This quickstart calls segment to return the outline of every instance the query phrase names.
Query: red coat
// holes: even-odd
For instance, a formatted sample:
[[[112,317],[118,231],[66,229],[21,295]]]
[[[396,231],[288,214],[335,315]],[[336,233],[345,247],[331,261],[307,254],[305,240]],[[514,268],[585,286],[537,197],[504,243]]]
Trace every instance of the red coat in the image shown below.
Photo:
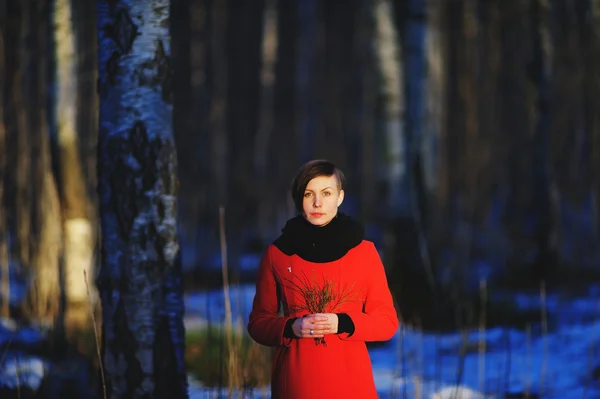
[[[398,320],[382,263],[373,243],[364,240],[340,259],[325,263],[314,263],[306,261],[296,255],[288,256],[273,245],[269,246],[260,264],[253,306],[249,319],[248,330],[252,338],[260,344],[276,348],[272,373],[272,397],[290,399],[329,398],[377,398],[370,359],[365,342],[389,340],[398,329]],[[283,336],[286,321],[291,318],[306,315],[307,311],[294,311],[295,307],[303,303],[302,297],[292,282],[315,276],[335,282],[338,288],[353,288],[352,300],[343,304],[339,308],[327,310],[336,313],[348,313],[355,326],[355,333],[349,337],[347,333],[326,336],[326,345],[316,345],[313,339],[291,339]],[[279,313],[280,302],[283,306],[283,314]]]

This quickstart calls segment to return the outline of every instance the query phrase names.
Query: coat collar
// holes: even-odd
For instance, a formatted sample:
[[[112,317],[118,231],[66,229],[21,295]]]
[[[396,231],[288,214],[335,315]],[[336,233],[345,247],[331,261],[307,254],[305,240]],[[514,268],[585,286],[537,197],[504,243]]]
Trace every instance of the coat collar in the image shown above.
[[[362,225],[345,214],[339,212],[327,225],[320,227],[311,224],[300,215],[288,220],[282,231],[282,235],[273,244],[284,253],[289,256],[296,254],[304,260],[317,263],[323,263],[337,260],[344,256],[348,251],[361,243],[364,237],[364,229]]]

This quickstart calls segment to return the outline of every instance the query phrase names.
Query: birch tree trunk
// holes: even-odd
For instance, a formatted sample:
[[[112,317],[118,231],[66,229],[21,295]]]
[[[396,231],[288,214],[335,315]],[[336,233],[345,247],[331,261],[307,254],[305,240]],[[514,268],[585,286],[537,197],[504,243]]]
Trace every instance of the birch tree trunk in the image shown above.
[[[384,166],[388,196],[387,201],[388,217],[402,214],[406,217],[409,213],[407,190],[408,186],[408,180],[406,160],[406,143],[403,120],[405,109],[403,93],[404,89],[404,71],[401,61],[402,56],[397,27],[394,24],[392,7],[389,0],[375,0],[374,10],[375,28],[375,48],[380,77],[379,84],[379,92],[383,102],[383,118],[382,125],[384,132]]]
[[[86,305],[88,301],[87,288],[93,275],[94,241],[92,222],[88,216],[91,206],[87,193],[79,152],[79,142],[77,128],[77,101],[78,85],[73,17],[70,0],[56,0],[54,4],[54,28],[56,55],[56,82],[57,90],[55,102],[60,175],[64,239],[64,273],[66,304],[66,318],[67,326],[78,327],[87,324],[89,317],[89,311]]]
[[[170,3],[166,0],[98,1],[99,78],[100,118],[98,164],[98,187],[102,228],[101,267],[97,282],[102,302],[103,333],[102,358],[108,398],[188,398],[184,359],[184,338],[181,264],[176,228],[176,154],[172,131],[170,48],[168,28]]]

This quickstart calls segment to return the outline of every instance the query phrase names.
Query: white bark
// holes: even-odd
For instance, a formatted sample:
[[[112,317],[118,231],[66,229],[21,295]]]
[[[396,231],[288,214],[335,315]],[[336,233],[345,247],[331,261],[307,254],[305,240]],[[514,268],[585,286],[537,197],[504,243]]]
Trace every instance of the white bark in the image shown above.
[[[92,270],[93,264],[94,238],[92,222],[87,218],[89,203],[86,192],[86,186],[78,151],[78,139],[76,130],[77,100],[77,85],[75,42],[71,4],[69,0],[56,0],[54,4],[54,14],[56,53],[56,80],[57,84],[56,103],[57,136],[59,145],[63,204],[65,209],[63,222],[65,239],[64,256],[65,282],[65,294],[68,303],[85,303],[88,298],[86,286],[93,286],[90,279],[94,274]],[[88,276],[88,281],[85,280],[84,275]]]
[[[380,92],[384,100],[384,109],[385,165],[387,181],[389,189],[389,205],[393,211],[400,211],[403,204],[402,191],[406,187],[407,167],[405,162],[406,146],[403,117],[404,113],[403,80],[403,71],[401,59],[401,48],[398,38],[398,34],[392,19],[392,8],[389,0],[375,0],[374,14],[376,30],[375,46],[378,66],[380,73]]]
[[[93,288],[92,279],[93,275],[94,247],[94,233],[92,224],[88,218],[69,218],[64,221],[63,226],[64,230],[65,284],[65,290],[68,302],[79,303],[84,303],[95,298],[95,294],[90,293],[90,297],[88,299],[88,286],[91,292]],[[87,276],[87,287],[86,284],[86,279],[83,275]]]
[[[187,398],[187,390],[183,360],[183,305],[179,248],[176,231],[176,157],[172,129],[172,106],[166,101],[170,96],[169,0],[123,0],[115,2],[98,1],[100,116],[99,145],[99,190],[101,209],[102,243],[102,263],[98,281],[103,310],[104,366],[110,398]]]

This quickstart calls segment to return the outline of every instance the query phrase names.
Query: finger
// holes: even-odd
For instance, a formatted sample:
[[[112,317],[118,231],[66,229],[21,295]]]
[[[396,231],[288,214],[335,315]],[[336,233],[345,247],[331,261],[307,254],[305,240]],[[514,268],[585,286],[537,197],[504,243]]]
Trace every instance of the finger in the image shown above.
[[[325,334],[323,331],[311,329],[307,329],[309,330],[303,330],[304,334],[302,335],[307,338],[320,338],[324,336]]]
[[[319,325],[330,324],[330,322],[327,318],[323,319],[318,319],[314,318],[316,319],[307,320],[307,323],[314,325]]]
[[[316,323],[312,323],[308,328],[318,329],[322,330],[323,329],[330,329],[331,327],[331,323],[327,322],[320,322]]]
[[[317,327],[316,326],[312,328],[313,334],[326,334],[330,333],[331,329],[329,326]]]
[[[331,325],[332,324],[328,321],[313,321],[305,320],[307,321],[303,321],[302,326],[303,329],[321,329]]]
[[[316,322],[320,322],[327,321],[329,317],[324,314],[313,314],[306,317],[309,321]]]

